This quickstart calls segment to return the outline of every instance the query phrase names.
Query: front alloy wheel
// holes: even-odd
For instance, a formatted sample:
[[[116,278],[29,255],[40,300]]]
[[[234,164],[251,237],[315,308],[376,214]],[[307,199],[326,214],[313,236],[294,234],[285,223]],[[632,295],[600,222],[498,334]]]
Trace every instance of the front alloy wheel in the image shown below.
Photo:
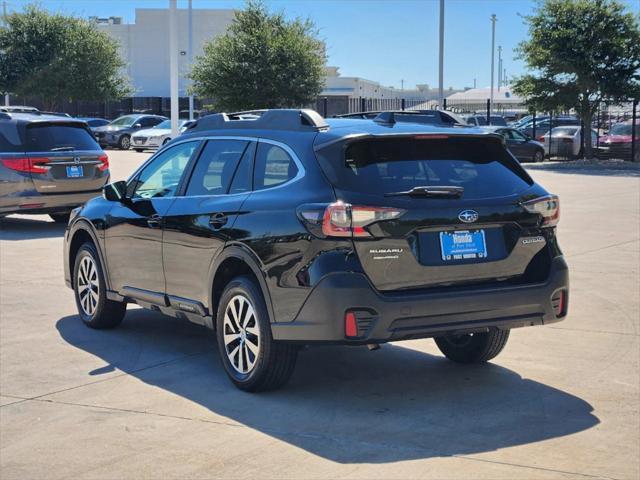
[[[94,314],[98,304],[99,296],[99,282],[97,268],[94,259],[90,256],[84,256],[80,262],[76,280],[76,288],[78,293],[80,306],[83,312],[90,317]]]
[[[131,144],[130,137],[127,135],[122,135],[118,143],[119,143],[119,148],[123,150],[127,150],[130,148]]]
[[[112,328],[120,324],[126,312],[126,303],[122,302],[109,300],[106,294],[106,285],[104,276],[97,251],[94,244],[87,242],[81,246],[77,253],[74,261],[73,276],[74,293],[79,316],[88,327],[100,329]]]

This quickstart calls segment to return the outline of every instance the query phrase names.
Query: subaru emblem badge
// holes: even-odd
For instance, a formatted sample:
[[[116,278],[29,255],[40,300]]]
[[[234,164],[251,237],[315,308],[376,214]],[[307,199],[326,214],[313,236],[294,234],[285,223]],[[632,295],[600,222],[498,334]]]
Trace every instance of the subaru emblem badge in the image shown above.
[[[461,212],[460,212],[458,216],[459,220],[465,223],[472,223],[477,221],[479,217],[479,215],[476,211],[472,210],[465,210]]]
[[[74,157],[74,162],[75,164],[79,164],[80,162],[80,157]]]

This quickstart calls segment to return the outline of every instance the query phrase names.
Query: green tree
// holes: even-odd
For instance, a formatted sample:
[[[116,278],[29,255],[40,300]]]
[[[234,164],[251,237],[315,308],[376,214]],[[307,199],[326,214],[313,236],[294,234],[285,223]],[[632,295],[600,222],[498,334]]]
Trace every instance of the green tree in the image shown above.
[[[541,0],[533,14],[524,18],[529,27],[529,38],[521,43],[518,48],[519,55],[535,73],[521,76],[512,86],[515,92],[525,97],[529,105],[539,110],[575,109],[585,125],[585,156],[592,159],[591,134],[590,126],[600,100],[604,99],[616,102],[637,98],[640,92],[640,31],[637,18],[616,0]]]
[[[317,38],[317,32],[311,21],[298,19],[288,21],[282,13],[270,14],[261,2],[249,1],[244,10],[237,11],[233,22],[225,35],[214,39],[204,46],[204,54],[195,60],[191,74],[194,92],[199,96],[213,99],[215,110],[236,111],[263,108],[281,108],[307,105],[315,100],[323,85],[323,70],[326,60],[323,42]]]
[[[41,97],[46,109],[55,110],[61,101],[85,100],[98,101],[121,98],[131,93],[128,81],[122,74],[123,62],[118,52],[118,43],[107,34],[98,30],[93,23],[78,18],[49,13],[31,4],[22,12],[8,15],[6,27],[0,28],[0,92],[20,95]]]

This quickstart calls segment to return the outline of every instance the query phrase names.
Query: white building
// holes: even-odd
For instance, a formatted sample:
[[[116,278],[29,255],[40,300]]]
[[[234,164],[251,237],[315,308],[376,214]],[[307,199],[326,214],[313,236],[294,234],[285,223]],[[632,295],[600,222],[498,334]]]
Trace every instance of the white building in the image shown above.
[[[144,97],[170,97],[169,62],[169,9],[141,9],[135,8],[135,22],[131,24],[123,24],[118,16],[105,19],[94,18],[100,29],[108,33],[120,43],[121,56],[127,64],[126,70],[135,92],[133,96]],[[192,9],[194,58],[202,54],[204,44],[213,38],[224,34],[234,18],[234,11],[229,9]],[[188,9],[177,9],[179,63],[180,78],[179,83],[179,96],[187,96],[188,81],[185,77],[189,70],[188,59]]]
[[[383,86],[378,82],[358,77],[349,77],[341,76],[338,67],[326,67],[325,85],[319,97],[337,97],[384,99],[400,99],[404,98],[408,100],[425,100],[429,98],[428,86],[424,85],[420,85],[418,89],[407,89],[403,90],[392,87],[387,87]]]

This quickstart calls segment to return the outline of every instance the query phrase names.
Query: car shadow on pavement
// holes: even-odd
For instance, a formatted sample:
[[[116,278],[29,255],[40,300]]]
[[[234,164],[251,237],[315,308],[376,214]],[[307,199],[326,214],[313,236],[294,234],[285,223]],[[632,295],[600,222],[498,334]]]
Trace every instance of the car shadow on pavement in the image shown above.
[[[45,220],[26,218],[5,217],[0,220],[0,240],[6,240],[15,241],[31,239],[39,239],[63,237],[66,225]]]
[[[382,463],[433,457],[473,454],[570,435],[591,428],[599,423],[590,404],[575,396],[539,382],[521,377],[518,373],[495,364],[476,366],[458,366],[441,357],[390,344],[372,353],[364,347],[315,347],[301,351],[295,373],[290,383],[279,391],[257,394],[242,393],[229,382],[219,360],[214,337],[201,327],[145,310],[129,310],[122,325],[112,331],[97,331],[86,328],[77,316],[64,317],[55,324],[61,337],[70,344],[104,360],[108,365],[87,372],[88,378],[118,369],[148,384],[171,393],[162,401],[146,398],[143,389],[138,403],[120,396],[112,383],[109,397],[118,405],[135,410],[185,417],[186,407],[174,395],[196,403],[212,412],[211,421],[243,425],[335,462],[346,463]],[[107,399],[100,397],[99,406],[112,406]],[[199,412],[193,415],[204,422],[209,419]],[[160,411],[158,405],[167,405]]]

